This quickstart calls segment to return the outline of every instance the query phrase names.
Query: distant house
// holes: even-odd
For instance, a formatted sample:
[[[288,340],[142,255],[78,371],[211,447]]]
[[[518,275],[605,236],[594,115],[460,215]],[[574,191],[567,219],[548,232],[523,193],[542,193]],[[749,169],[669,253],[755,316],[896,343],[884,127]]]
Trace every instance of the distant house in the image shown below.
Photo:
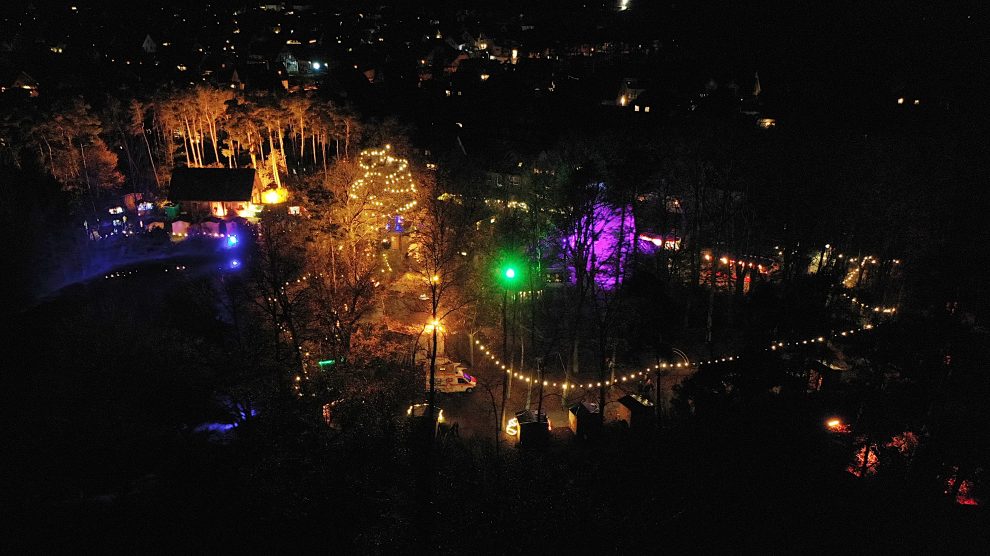
[[[4,86],[0,86],[0,91],[15,90],[22,91],[31,97],[37,97],[39,94],[39,86],[38,81],[25,72],[21,71],[12,79],[8,81],[9,84]]]
[[[508,188],[518,188],[522,182],[522,178],[521,174],[491,171],[487,171],[486,174],[486,181],[490,187],[497,189]]]
[[[639,95],[646,91],[646,87],[642,86],[639,80],[635,78],[626,77],[621,82],[615,102],[616,105],[624,107],[629,105],[639,97]]]
[[[217,80],[219,85],[233,89],[253,91],[257,90],[268,91],[280,91],[289,89],[289,77],[286,71],[280,66],[276,69],[271,69],[266,65],[249,63],[236,67],[228,65],[229,73],[220,73]]]
[[[232,217],[243,211],[248,211],[251,204],[262,204],[261,194],[263,187],[255,169],[199,168],[179,167],[173,173],[171,181],[169,200],[179,204],[183,212],[199,217]]]
[[[277,62],[282,64],[289,75],[295,75],[299,73],[299,62],[296,56],[291,51],[286,48],[281,51],[276,58]]]

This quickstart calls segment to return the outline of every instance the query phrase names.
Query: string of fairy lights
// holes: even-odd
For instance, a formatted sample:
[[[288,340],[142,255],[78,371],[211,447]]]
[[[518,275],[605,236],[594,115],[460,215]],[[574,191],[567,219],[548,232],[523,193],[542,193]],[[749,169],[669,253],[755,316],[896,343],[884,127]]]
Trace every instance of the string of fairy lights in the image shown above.
[[[649,366],[640,371],[617,375],[613,379],[592,382],[543,380],[543,386],[557,387],[565,391],[584,387],[588,389],[619,384],[648,378],[650,374],[670,370],[698,368],[717,364],[733,362],[742,359],[742,355],[735,354],[695,361],[687,360],[683,362],[670,363],[664,362]],[[862,327],[838,331],[827,336],[819,336],[797,340],[772,342],[764,351],[776,351],[810,345],[823,344],[833,339],[844,338],[876,329],[877,324],[866,323]],[[514,369],[511,363],[507,364],[499,359],[489,348],[479,340],[475,340],[475,345],[487,359],[511,378],[527,384],[539,384],[539,378]],[[841,295],[854,303],[873,312],[891,315],[896,312],[896,307],[878,307],[867,305],[846,294]]]
[[[565,391],[580,388],[591,388],[614,385],[647,378],[652,373],[669,370],[699,368],[703,366],[738,361],[742,359],[742,355],[729,355],[721,357],[703,360],[671,363],[660,363],[647,367],[643,370],[617,375],[614,380],[610,380],[592,382],[543,380],[543,386],[558,387]],[[504,371],[512,378],[528,384],[539,384],[539,378],[516,370],[511,365],[506,365],[485,345],[479,340],[475,340],[475,345],[496,367]],[[782,341],[773,343],[763,351],[775,351],[805,345],[824,344],[827,340],[825,335],[811,338],[786,342]],[[877,325],[867,324],[861,327],[845,330],[831,334],[828,339],[832,339],[850,336],[875,329]]]
[[[719,256],[718,262],[731,268],[737,266],[741,269],[748,268],[755,269],[762,274],[768,274],[774,269],[774,264],[770,262],[764,257],[760,257],[753,255],[744,255],[738,260],[725,256]],[[706,262],[713,262],[713,256],[707,252],[703,257]],[[742,260],[743,256],[747,260]]]
[[[845,293],[842,293],[841,296],[856,306],[868,312],[887,314],[891,314],[896,313],[896,306],[890,306],[870,305],[860,300]]]
[[[116,279],[128,277],[139,273],[139,269],[130,269],[132,270],[117,271],[104,275],[104,280]],[[188,268],[184,265],[176,265],[172,266],[167,266],[163,269],[166,274],[171,270],[176,271],[182,271]]]
[[[365,195],[372,206],[376,207],[389,216],[406,212],[414,208],[418,203],[415,197],[417,193],[416,184],[409,169],[408,159],[394,156],[391,145],[386,145],[380,149],[365,149],[360,154],[358,162],[364,174],[352,183],[349,194],[350,198],[356,200]],[[404,197],[412,197],[405,201]]]

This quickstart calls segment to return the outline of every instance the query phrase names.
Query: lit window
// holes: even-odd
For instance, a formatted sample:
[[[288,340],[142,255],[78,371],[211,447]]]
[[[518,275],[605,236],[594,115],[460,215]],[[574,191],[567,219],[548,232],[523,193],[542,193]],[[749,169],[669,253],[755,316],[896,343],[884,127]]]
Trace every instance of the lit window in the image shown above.
[[[651,107],[648,106],[644,107],[644,112],[650,112],[650,108]]]
[[[641,106],[637,105],[634,108],[635,113],[640,111],[640,107]]]

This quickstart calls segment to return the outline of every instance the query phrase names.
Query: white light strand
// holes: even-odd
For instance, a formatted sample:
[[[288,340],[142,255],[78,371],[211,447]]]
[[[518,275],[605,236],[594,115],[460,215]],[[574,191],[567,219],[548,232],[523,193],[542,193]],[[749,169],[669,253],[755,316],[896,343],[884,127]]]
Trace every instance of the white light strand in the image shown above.
[[[704,365],[708,365],[738,361],[743,357],[739,355],[729,355],[721,357],[693,362],[659,363],[640,371],[622,375],[617,375],[615,381],[607,380],[603,382],[571,382],[547,380],[543,381],[544,386],[560,387],[564,390],[579,388],[591,388],[614,385],[619,383],[645,379],[649,377],[650,373],[661,372],[666,370],[698,368]],[[509,376],[524,383],[539,384],[539,379],[533,375],[529,375],[514,370],[511,366],[507,367],[479,340],[474,341],[482,352],[496,367],[506,371]],[[763,351],[778,351],[786,348],[827,343],[825,335],[817,337],[787,342],[774,342]],[[862,327],[838,332],[829,336],[828,339],[851,336],[857,333],[875,329],[879,325],[867,324]]]

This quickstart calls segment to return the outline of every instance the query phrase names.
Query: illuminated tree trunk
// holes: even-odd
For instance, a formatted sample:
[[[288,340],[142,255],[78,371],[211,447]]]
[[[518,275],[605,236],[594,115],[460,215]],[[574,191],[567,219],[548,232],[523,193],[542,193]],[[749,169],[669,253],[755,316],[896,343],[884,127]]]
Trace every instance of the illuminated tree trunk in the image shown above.
[[[180,132],[181,137],[183,142],[183,149],[185,156],[187,166],[191,167],[195,167],[195,161],[191,155],[191,149],[188,143],[187,136],[185,132]]]
[[[278,158],[273,152],[273,156],[268,157],[271,164],[274,182],[277,188],[281,188],[282,186],[280,179],[279,173],[279,169]]]
[[[146,145],[147,150],[151,167],[156,184],[156,186],[160,191],[161,186],[155,165],[154,159],[150,145],[150,142],[148,141],[147,134],[143,128],[141,134]]]
[[[305,152],[305,121],[303,117],[300,117],[299,122],[300,127],[299,134],[300,138],[299,151],[299,155],[300,163],[302,163],[304,158]]]
[[[183,121],[186,132],[183,139],[188,138],[189,144],[187,148],[187,163],[192,167],[202,166],[200,165],[197,160],[194,137],[187,119],[183,116]],[[191,152],[192,156],[192,161],[188,160],[188,156]]]
[[[325,180],[328,178],[328,171],[326,153],[327,147],[324,135],[323,141],[321,141],[322,160]]]
[[[218,141],[217,137],[218,135],[216,122],[213,118],[209,122],[209,128],[211,139],[212,144],[215,156],[215,159],[219,164],[220,160],[220,155],[218,147]]]
[[[351,125],[349,120],[345,119],[345,159],[349,159],[349,149],[351,133]]]

